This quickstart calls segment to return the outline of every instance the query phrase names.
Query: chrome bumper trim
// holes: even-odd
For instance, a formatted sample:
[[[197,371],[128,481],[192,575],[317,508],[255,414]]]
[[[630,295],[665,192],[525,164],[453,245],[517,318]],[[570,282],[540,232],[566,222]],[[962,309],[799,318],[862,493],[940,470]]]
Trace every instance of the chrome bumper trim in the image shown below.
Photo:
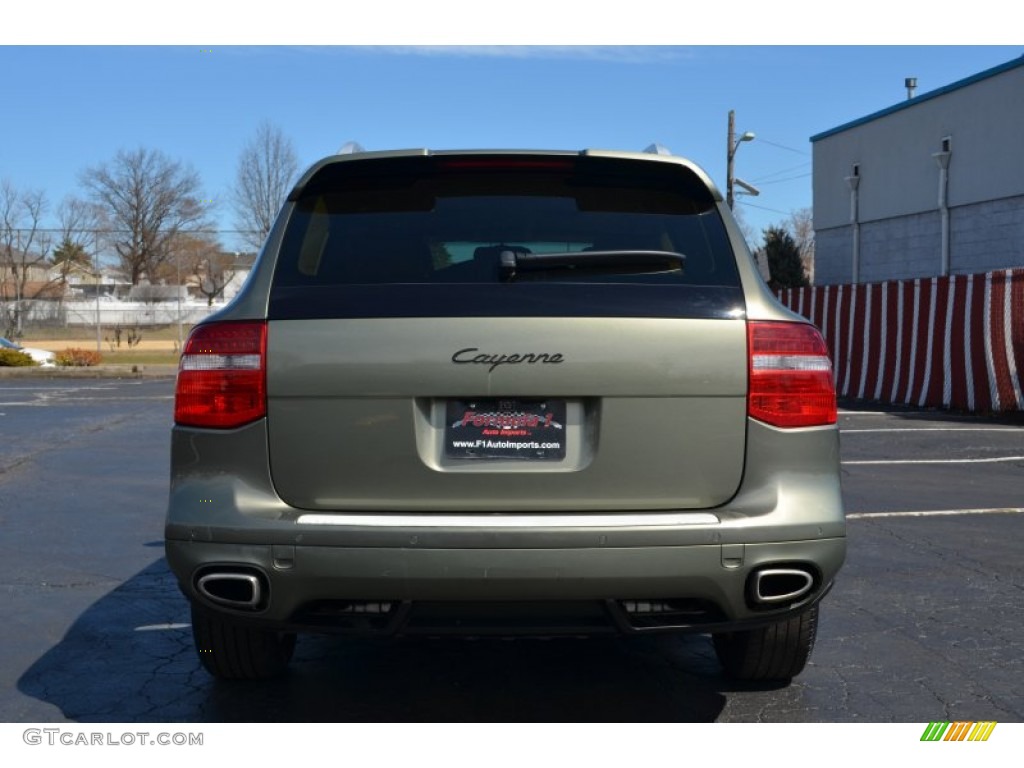
[[[371,528],[535,528],[549,529],[570,528],[603,528],[670,527],[707,525],[717,525],[721,522],[716,515],[708,513],[675,513],[658,514],[572,515],[559,514],[545,515],[500,514],[484,515],[477,514],[455,515],[420,514],[368,515],[338,514],[304,514],[297,518],[296,524],[342,527]]]

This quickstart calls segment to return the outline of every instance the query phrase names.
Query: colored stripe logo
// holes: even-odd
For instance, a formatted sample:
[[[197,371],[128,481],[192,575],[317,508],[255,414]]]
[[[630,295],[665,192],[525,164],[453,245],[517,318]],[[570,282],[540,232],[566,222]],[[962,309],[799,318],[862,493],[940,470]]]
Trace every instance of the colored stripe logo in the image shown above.
[[[984,721],[976,722],[959,721],[955,722],[929,722],[920,740],[925,741],[987,741],[998,722],[994,721]]]

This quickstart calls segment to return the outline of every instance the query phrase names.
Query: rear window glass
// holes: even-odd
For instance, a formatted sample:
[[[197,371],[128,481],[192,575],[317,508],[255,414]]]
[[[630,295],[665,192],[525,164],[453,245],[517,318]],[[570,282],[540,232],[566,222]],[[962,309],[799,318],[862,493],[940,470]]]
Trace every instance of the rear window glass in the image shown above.
[[[397,285],[523,282],[735,286],[739,278],[724,227],[708,188],[689,169],[674,164],[588,157],[448,155],[444,156],[357,160],[325,166],[302,190],[287,226],[275,274],[275,286]],[[514,272],[502,267],[502,258],[547,254],[586,254],[595,252],[621,254],[596,266],[585,256],[557,260],[558,264]],[[678,253],[686,258],[658,268],[629,260],[631,251]]]

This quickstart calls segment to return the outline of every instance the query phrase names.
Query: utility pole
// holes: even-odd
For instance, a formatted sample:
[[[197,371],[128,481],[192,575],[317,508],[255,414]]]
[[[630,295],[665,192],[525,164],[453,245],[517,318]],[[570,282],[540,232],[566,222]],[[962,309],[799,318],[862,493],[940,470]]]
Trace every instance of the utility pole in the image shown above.
[[[746,132],[738,138],[735,137],[735,110],[730,110],[728,114],[727,149],[727,166],[726,189],[727,193],[726,200],[730,209],[734,208],[734,187],[737,182],[734,172],[734,158],[739,146],[743,142],[752,141],[755,137],[754,132]],[[740,181],[739,185],[752,194],[758,194],[756,189]]]
[[[735,124],[735,114],[734,110],[730,110],[728,114],[727,153],[727,204],[731,210],[734,206],[734,166],[735,146],[734,142]]]
[[[96,343],[97,347],[97,353],[102,353],[102,330],[100,306],[100,291],[102,276],[99,255],[100,250],[99,241],[99,232],[94,230],[94,264],[95,276],[94,280],[95,296]]]

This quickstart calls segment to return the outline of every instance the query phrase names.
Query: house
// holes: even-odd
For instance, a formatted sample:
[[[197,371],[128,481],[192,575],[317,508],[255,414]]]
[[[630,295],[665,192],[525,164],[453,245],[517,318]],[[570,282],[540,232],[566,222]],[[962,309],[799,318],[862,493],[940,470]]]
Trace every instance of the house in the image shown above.
[[[192,298],[205,301],[226,302],[235,297],[248,277],[255,261],[256,253],[220,252],[198,263],[195,272],[184,281]]]
[[[813,217],[815,228],[815,283],[821,285],[866,282],[976,273],[1024,265],[1024,63],[1024,56],[919,96],[913,96],[914,80],[907,79],[908,100],[811,137],[813,152]]]
[[[58,279],[53,278],[51,265],[40,258],[12,250],[8,253],[0,253],[0,301],[9,301],[19,299],[55,299],[63,296],[63,287]]]
[[[57,266],[53,271],[58,277],[62,270],[65,274],[65,281],[67,285],[67,296],[74,298],[82,297],[89,298],[97,295],[122,298],[128,294],[131,285],[118,269],[107,266],[102,266],[97,274],[93,266],[75,263],[65,267]]]

